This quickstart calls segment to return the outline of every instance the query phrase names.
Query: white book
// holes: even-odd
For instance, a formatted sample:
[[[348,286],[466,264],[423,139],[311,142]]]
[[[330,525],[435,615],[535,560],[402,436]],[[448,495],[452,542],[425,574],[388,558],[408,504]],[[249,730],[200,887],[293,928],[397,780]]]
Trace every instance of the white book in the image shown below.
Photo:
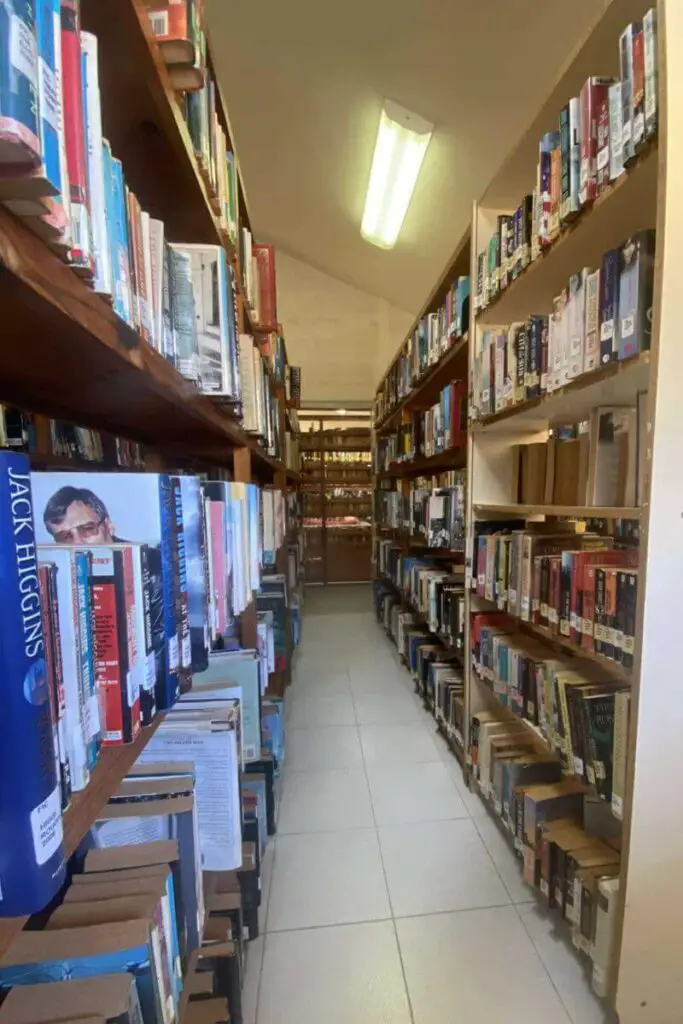
[[[583,365],[583,372],[589,372],[598,368],[600,364],[600,339],[599,316],[600,284],[600,270],[598,269],[587,275],[585,283],[585,311],[584,334],[585,339]]]
[[[161,352],[163,347],[164,323],[163,319],[164,309],[163,293],[164,281],[164,226],[163,222],[149,217],[148,223],[149,237],[149,279],[150,285],[148,293],[149,297],[152,328],[152,344],[157,351]]]
[[[586,267],[579,274],[573,275],[570,281],[567,308],[569,351],[568,377],[569,381],[580,375],[583,371],[585,339],[585,283],[589,272]]]
[[[633,127],[633,26],[629,23],[620,35],[619,44],[622,111],[622,152],[624,164],[634,157]]]
[[[644,58],[645,86],[644,113],[645,117],[645,138],[651,138],[657,132],[658,90],[657,28],[657,14],[655,8],[650,8],[643,17],[643,36]]]
[[[144,290],[147,297],[145,315],[145,320],[150,336],[150,342],[153,348],[157,348],[156,329],[156,323],[154,311],[154,302],[152,280],[152,251],[151,228],[151,217],[144,209],[141,213],[141,234],[143,263],[142,270],[144,281]]]
[[[84,84],[87,126],[87,141],[88,183],[90,206],[94,272],[93,288],[99,293],[111,296],[113,291],[109,241],[106,217],[102,145],[101,104],[99,83],[97,38],[89,32],[80,32],[81,48],[84,59]]]
[[[246,431],[254,434],[258,428],[256,421],[256,385],[254,365],[252,353],[254,345],[252,336],[240,333],[238,341],[239,345],[239,363],[242,387],[243,426]]]
[[[60,634],[60,646],[64,686],[65,710],[65,731],[72,790],[76,792],[86,788],[90,777],[88,765],[89,714],[88,699],[81,684],[81,639],[75,569],[71,548],[56,544],[38,544],[39,563],[54,563],[57,568],[56,579]]]
[[[617,908],[620,882],[618,878],[603,878],[598,880],[597,907],[595,922],[595,938],[591,954],[593,963],[592,986],[597,995],[604,998],[610,993],[617,969],[619,956],[616,939]]]

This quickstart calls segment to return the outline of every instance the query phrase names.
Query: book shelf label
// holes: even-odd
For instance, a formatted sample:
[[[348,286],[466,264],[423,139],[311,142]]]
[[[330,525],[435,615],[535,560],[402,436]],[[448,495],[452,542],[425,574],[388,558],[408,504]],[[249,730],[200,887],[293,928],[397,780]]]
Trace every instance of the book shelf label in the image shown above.
[[[47,862],[60,848],[63,836],[60,788],[56,786],[49,796],[30,813],[30,820],[36,859],[36,863],[41,866]]]

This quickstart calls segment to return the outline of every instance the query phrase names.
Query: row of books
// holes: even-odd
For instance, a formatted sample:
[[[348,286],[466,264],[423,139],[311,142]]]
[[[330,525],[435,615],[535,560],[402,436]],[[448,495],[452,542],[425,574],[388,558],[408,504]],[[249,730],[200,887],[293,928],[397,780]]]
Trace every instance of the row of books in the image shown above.
[[[589,532],[571,532],[571,528],[535,528],[497,523],[487,525],[475,534],[476,575],[473,580],[477,596],[495,602],[498,608],[526,622],[539,626],[589,652],[598,654],[629,669],[633,667],[638,581],[638,547],[616,547],[612,538]]]
[[[579,779],[563,779],[559,762],[550,755],[540,753],[531,745],[521,723],[502,722],[488,710],[473,715],[471,722],[471,753],[474,777],[481,793],[512,842],[521,861],[524,879],[535,891],[540,902],[568,926],[574,945],[586,959],[591,971],[593,989],[603,998],[612,991],[618,960],[616,933],[620,867],[619,836],[608,816],[603,813],[604,804],[587,793]]]
[[[478,419],[552,392],[584,374],[616,361],[622,361],[649,349],[651,336],[655,246],[655,231],[645,230],[627,239],[621,247],[605,252],[600,269],[585,268],[571,277],[567,287],[554,300],[551,315],[534,315],[526,322],[480,332],[474,346],[471,370],[471,418]]]
[[[169,711],[198,674],[211,670],[210,651],[230,652],[238,647],[235,617],[245,610],[258,590],[258,650],[254,657],[260,691],[287,647],[281,635],[285,618],[282,580],[261,570],[272,563],[285,535],[283,494],[249,485],[148,473],[31,473],[25,454],[1,453],[1,501],[5,611],[0,622],[3,632],[3,669],[8,680],[10,703],[5,709],[2,747],[7,754],[0,776],[8,833],[17,838],[9,846],[20,857],[18,885],[2,884],[0,910],[7,915],[5,901],[26,900],[26,881],[36,876],[35,892],[44,894],[45,879],[50,881],[61,840],[61,813],[68,805],[71,793],[86,789],[103,747],[134,741],[159,711]],[[25,784],[17,789],[12,782],[18,771]],[[32,825],[30,816],[40,804],[40,815]],[[40,824],[42,843],[31,838]]]
[[[461,275],[452,283],[442,305],[437,312],[426,314],[408,338],[401,352],[382,382],[375,403],[375,422],[387,415],[391,408],[408,395],[414,386],[430,367],[435,366],[452,345],[468,331],[469,322],[470,277]]]
[[[578,423],[555,427],[547,441],[517,446],[516,499],[524,505],[563,505],[628,507],[639,506],[643,502],[646,447],[646,403],[647,393],[638,394],[638,406],[601,406],[592,410],[589,418]]]
[[[375,491],[375,513],[378,525],[396,529],[407,530],[410,535],[423,538],[428,547],[457,551],[464,550],[465,520],[466,472],[453,470],[434,477],[417,478],[410,481],[407,491],[379,489]]]
[[[69,422],[41,417],[10,406],[0,405],[0,447],[28,453],[39,457],[49,455],[67,460],[79,460],[133,469],[145,469],[145,458],[143,445],[91,428],[76,425]]]
[[[387,471],[397,462],[407,462],[420,457],[429,457],[464,446],[466,442],[467,422],[467,389],[465,383],[457,381],[447,385],[440,393],[438,402],[424,412],[414,413],[410,423],[402,424],[395,434],[378,438],[373,456],[375,472]]]
[[[426,627],[446,644],[462,653],[464,649],[465,611],[464,567],[460,565],[438,565],[426,559],[408,556],[390,541],[380,541],[377,548],[377,566],[380,574],[390,580],[410,606],[411,610],[421,616]]]
[[[532,194],[526,195],[514,214],[498,216],[496,230],[484,251],[478,254],[475,308],[477,312],[486,308],[521,272],[559,237],[562,231],[634,162],[645,145],[656,135],[658,116],[658,65],[656,9],[649,9],[643,19],[626,26],[619,39],[620,78],[590,77],[585,82],[578,97],[572,97],[560,112],[558,129],[546,133],[540,141],[537,180]]]
[[[448,739],[462,754],[464,741],[465,704],[463,671],[459,657],[452,651],[447,651],[441,643],[434,644],[434,637],[425,629],[422,619],[413,612],[405,610],[395,590],[380,579],[375,582],[375,607],[378,620],[383,623],[388,634],[393,640],[414,681],[416,690]]]
[[[201,89],[207,81],[207,43],[204,24],[203,0],[145,0],[151,30],[156,39],[160,53],[167,66],[172,85],[177,92]]]

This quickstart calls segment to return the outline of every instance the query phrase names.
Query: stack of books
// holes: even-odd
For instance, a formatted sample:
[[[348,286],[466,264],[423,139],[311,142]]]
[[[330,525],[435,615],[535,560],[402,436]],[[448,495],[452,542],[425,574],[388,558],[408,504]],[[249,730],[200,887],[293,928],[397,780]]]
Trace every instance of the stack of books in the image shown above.
[[[619,48],[620,78],[591,77],[586,80],[578,97],[571,98],[560,112],[557,129],[546,133],[539,143],[539,158],[535,188],[511,215],[499,215],[496,230],[484,250],[478,254],[475,311],[481,312],[504,291],[535,260],[561,236],[562,232],[634,163],[657,133],[658,115],[658,63],[656,10],[652,8],[641,19],[626,26],[615,45]]]

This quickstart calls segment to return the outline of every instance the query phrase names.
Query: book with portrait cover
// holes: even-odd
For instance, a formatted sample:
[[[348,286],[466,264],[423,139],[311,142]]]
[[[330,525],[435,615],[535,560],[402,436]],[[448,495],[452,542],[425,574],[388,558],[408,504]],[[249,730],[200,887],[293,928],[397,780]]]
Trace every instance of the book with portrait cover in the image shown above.
[[[3,710],[0,725],[0,917],[32,914],[49,903],[64,882],[60,785],[56,770],[53,727],[48,688],[33,508],[28,458],[20,453],[1,452],[0,459],[0,580],[3,598],[3,613],[0,617],[0,642],[3,688]]]
[[[37,522],[36,530],[39,541],[56,544],[54,550],[65,544],[87,545],[129,542],[147,544],[156,663],[156,701],[159,711],[171,707],[179,695],[180,642],[175,595],[177,571],[174,537],[174,512],[171,478],[165,474],[137,473],[38,473],[31,476]]]

